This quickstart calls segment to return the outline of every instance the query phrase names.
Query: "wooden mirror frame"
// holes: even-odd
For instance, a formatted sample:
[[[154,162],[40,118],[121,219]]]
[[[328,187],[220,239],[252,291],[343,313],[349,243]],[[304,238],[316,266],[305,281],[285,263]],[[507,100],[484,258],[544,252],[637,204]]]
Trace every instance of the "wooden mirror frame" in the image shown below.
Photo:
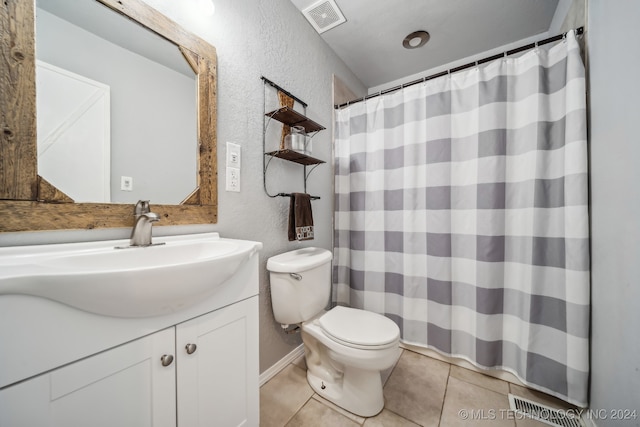
[[[42,231],[46,230],[132,227],[134,223],[134,204],[76,203],[37,174],[35,51],[35,0],[3,0],[0,10],[0,226],[0,232]],[[197,76],[198,122],[197,129],[199,161],[197,187],[180,205],[164,205],[151,203],[152,211],[161,216],[160,225],[207,224],[217,223],[216,89],[216,50],[210,44],[187,31],[140,0],[89,0],[99,2],[176,44]]]

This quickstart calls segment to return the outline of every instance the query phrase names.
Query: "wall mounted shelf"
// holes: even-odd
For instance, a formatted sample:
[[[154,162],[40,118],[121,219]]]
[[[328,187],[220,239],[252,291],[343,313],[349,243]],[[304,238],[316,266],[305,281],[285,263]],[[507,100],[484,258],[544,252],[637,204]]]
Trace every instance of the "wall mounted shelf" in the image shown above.
[[[265,116],[272,118],[288,126],[300,126],[304,127],[306,133],[316,132],[325,129],[325,128],[305,116],[286,106],[265,114]]]
[[[271,194],[267,191],[266,180],[267,170],[272,159],[277,158],[303,165],[304,192],[306,192],[307,180],[310,173],[319,165],[326,162],[324,161],[296,151],[288,149],[266,152],[266,135],[269,124],[272,118],[286,126],[300,126],[304,128],[305,132],[308,136],[313,137],[318,132],[325,129],[325,127],[308,118],[303,114],[289,107],[285,106],[264,114],[265,118],[263,126],[263,159],[269,158],[269,161],[263,161],[263,180],[265,193],[270,197],[285,197],[291,195],[284,193]],[[285,94],[303,106],[306,113],[307,104],[282,88],[264,77],[262,77],[265,88],[268,85]],[[321,198],[320,197],[312,196],[313,201]],[[266,107],[266,93],[264,103]],[[307,172],[307,166],[311,167]]]
[[[266,155],[283,159],[300,164],[308,166],[311,165],[315,165],[325,163],[325,161],[291,150],[279,150],[276,151],[265,153]]]

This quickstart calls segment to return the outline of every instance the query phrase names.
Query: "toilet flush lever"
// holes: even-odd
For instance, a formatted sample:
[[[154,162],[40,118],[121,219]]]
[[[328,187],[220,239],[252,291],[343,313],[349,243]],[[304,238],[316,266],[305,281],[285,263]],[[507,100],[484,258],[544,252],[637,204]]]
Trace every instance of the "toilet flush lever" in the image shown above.
[[[300,274],[294,273],[290,273],[290,276],[296,280],[300,281],[301,279],[302,281],[302,276]]]

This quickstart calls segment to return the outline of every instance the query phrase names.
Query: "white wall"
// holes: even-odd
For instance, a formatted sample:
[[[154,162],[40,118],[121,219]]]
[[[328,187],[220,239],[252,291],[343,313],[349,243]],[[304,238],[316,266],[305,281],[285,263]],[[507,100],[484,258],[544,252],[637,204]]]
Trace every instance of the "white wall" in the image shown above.
[[[633,0],[590,0],[588,5],[589,23],[588,30],[591,117],[590,142],[591,180],[592,316],[591,408],[608,410],[637,410],[637,419],[622,422],[614,420],[610,415],[606,419],[596,420],[598,426],[640,426],[640,311],[638,307],[640,303],[640,147],[638,133],[640,86],[637,73],[640,68],[637,24],[640,20],[640,2]]]
[[[365,88],[325,43],[289,0],[214,0],[216,11],[210,19],[200,16],[187,6],[195,1],[169,2],[165,0],[144,0],[216,47],[218,56],[218,176],[219,222],[215,229],[226,237],[263,241],[264,245],[261,256],[260,311],[260,371],[264,371],[300,344],[300,336],[283,334],[273,318],[270,299],[268,277],[265,266],[267,257],[304,246],[332,247],[333,177],[331,164],[332,104],[332,73],[336,74],[355,90],[365,94]],[[313,211],[316,239],[302,244],[288,242],[286,229],[289,203],[289,198],[269,198],[264,194],[262,177],[263,85],[260,76],[265,76],[308,103],[307,116],[328,128],[314,137],[313,155],[328,162],[315,169],[309,179],[308,192],[322,198],[313,202]],[[302,166],[274,159],[269,169],[268,184],[271,193],[303,191]],[[225,170],[226,140],[242,145],[241,193],[225,192]],[[269,88],[267,100],[267,110],[276,109],[275,92]],[[275,135],[267,144],[267,150],[277,149],[277,143]]]
[[[211,17],[206,18],[190,7],[195,1],[144,0],[149,4],[216,47],[218,56],[218,224],[209,226],[154,227],[154,235],[218,231],[224,237],[262,241],[264,245],[261,255],[260,292],[260,372],[264,371],[300,344],[299,335],[284,335],[273,319],[269,293],[269,284],[265,266],[267,257],[286,251],[311,245],[332,249],[333,183],[331,160],[332,106],[332,74],[336,74],[361,97],[366,93],[366,88],[335,55],[289,0],[215,0],[216,13]],[[313,213],[317,239],[300,244],[288,242],[286,230],[289,198],[268,198],[263,191],[262,161],[263,85],[260,78],[264,75],[310,104],[306,115],[328,128],[313,138],[313,155],[327,161],[312,173],[309,180],[308,192],[323,199],[313,202]],[[0,245],[33,244],[52,242],[128,238],[130,229],[68,231],[41,233],[0,233]],[[269,188],[271,192],[302,191],[302,167],[275,159],[269,168]],[[241,193],[224,192],[225,141],[240,143],[242,149]],[[277,141],[268,141],[273,148]]]

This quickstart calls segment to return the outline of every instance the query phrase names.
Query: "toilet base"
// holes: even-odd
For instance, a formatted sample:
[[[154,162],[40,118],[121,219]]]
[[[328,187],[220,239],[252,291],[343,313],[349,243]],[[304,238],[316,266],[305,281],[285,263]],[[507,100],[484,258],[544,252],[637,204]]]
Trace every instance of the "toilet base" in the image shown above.
[[[307,372],[307,380],[313,390],[319,395],[340,407],[354,414],[364,417],[371,417],[376,415],[381,412],[384,407],[383,389],[380,372],[353,368],[346,368],[342,377],[337,381],[328,381],[315,375],[309,370]]]

